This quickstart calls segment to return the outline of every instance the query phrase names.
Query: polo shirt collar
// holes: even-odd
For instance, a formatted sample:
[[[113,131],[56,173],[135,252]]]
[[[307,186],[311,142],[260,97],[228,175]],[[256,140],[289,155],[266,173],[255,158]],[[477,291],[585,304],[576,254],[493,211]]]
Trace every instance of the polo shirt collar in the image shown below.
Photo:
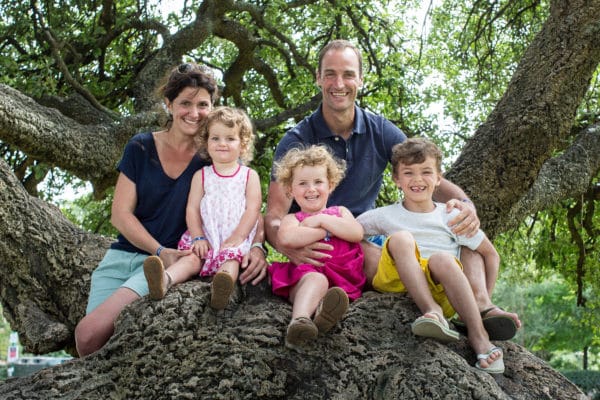
[[[314,128],[319,138],[323,138],[335,136],[333,132],[329,128],[326,123],[322,111],[322,105],[320,105],[314,114],[314,120],[315,124]],[[366,132],[365,115],[365,111],[359,107],[355,103],[355,116],[353,130],[353,134],[363,134]]]

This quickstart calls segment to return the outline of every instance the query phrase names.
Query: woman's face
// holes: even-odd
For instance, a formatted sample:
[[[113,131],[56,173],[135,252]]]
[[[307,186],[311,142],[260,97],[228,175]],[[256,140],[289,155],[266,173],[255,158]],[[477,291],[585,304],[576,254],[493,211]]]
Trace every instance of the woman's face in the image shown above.
[[[173,122],[170,130],[192,136],[196,134],[201,120],[206,117],[212,108],[211,98],[209,93],[205,88],[185,87],[172,102],[165,100],[167,106],[173,117]]]

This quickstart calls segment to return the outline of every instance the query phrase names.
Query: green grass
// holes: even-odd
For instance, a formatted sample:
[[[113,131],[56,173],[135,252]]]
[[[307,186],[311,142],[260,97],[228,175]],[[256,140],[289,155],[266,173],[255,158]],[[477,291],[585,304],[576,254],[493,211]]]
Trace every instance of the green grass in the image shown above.
[[[7,377],[6,365],[4,363],[6,360],[9,341],[9,337],[11,329],[8,323],[4,317],[2,313],[2,308],[0,304],[0,360],[3,362],[0,365],[0,381],[5,380]]]
[[[6,360],[7,356],[7,352],[9,341],[9,337],[11,329],[8,323],[4,317],[2,313],[2,308],[0,304],[0,360]]]

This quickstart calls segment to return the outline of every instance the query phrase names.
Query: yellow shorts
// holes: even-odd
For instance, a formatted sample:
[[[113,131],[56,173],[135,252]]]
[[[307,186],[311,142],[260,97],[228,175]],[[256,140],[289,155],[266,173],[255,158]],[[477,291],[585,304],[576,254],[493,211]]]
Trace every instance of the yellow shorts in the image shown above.
[[[390,292],[399,293],[406,292],[407,290],[400,278],[393,259],[388,250],[389,237],[385,242],[382,248],[382,252],[377,271],[372,284],[373,288],[380,292]],[[434,283],[428,265],[428,259],[422,258],[417,245],[415,243],[415,255],[426,277],[430,291],[434,300],[440,305],[446,318],[448,318],[455,314],[455,310],[450,303],[441,284]],[[455,259],[462,271],[462,265],[458,259]]]

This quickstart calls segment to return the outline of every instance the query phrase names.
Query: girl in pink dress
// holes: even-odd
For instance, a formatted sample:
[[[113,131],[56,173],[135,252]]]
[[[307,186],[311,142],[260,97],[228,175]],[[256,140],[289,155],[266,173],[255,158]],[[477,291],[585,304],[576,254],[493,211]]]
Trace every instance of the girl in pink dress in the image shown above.
[[[327,207],[328,197],[343,177],[345,165],[343,161],[337,160],[322,146],[312,146],[306,149],[291,149],[276,165],[276,179],[295,200],[301,211],[287,215],[282,219],[278,234],[278,242],[291,247],[301,247],[319,240],[325,241],[335,247],[330,251],[324,251],[329,256],[321,260],[324,266],[316,266],[309,264],[294,265],[290,262],[275,262],[269,268],[273,293],[289,299],[292,304],[292,319],[287,329],[286,344],[290,346],[300,345],[309,340],[315,339],[319,332],[327,332],[344,316],[349,304],[349,299],[354,300],[360,297],[366,280],[363,270],[363,253],[359,243],[363,237],[363,229],[347,208],[340,206]],[[314,320],[310,319],[314,313]]]
[[[239,274],[240,264],[245,254],[249,252],[257,227],[262,200],[259,176],[255,171],[241,164],[240,161],[247,162],[251,160],[254,136],[251,122],[246,114],[241,110],[228,107],[217,107],[202,122],[197,139],[201,157],[211,160],[212,164],[196,172],[192,179],[186,212],[186,219],[188,230],[182,236],[178,246],[180,250],[190,249],[203,260],[199,265],[191,267],[187,264],[176,262],[165,271],[161,262],[149,256],[144,265],[144,270],[150,291],[150,297],[154,299],[162,299],[170,285],[185,281],[198,274],[202,276],[214,276],[211,285],[211,308],[224,309],[227,305]]]

